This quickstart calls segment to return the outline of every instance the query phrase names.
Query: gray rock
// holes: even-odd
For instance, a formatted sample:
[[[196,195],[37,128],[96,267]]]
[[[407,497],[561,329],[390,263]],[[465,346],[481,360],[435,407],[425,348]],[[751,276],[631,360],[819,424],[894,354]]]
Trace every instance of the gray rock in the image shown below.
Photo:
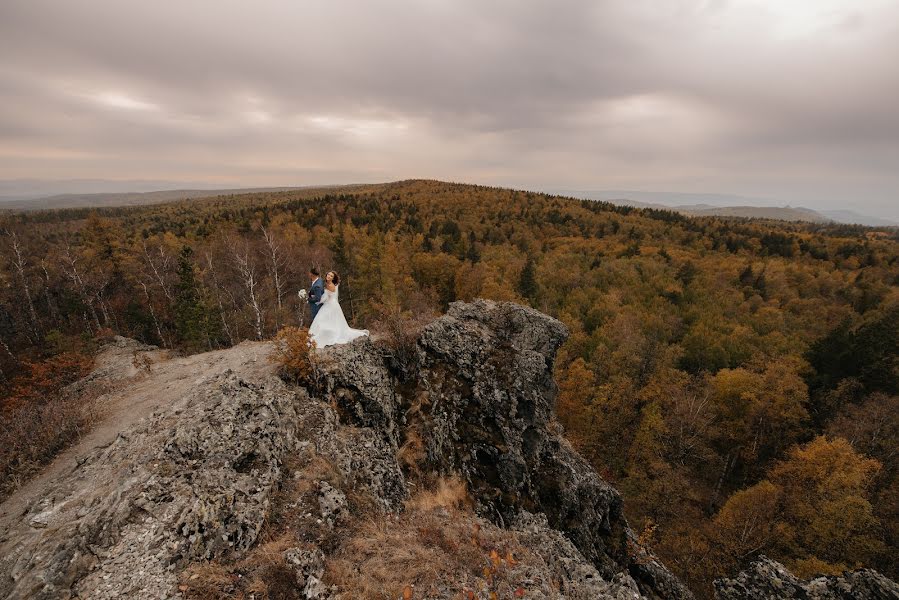
[[[392,381],[387,364],[370,339],[323,352],[323,382],[332,403],[345,407],[340,413],[344,423],[377,429],[385,441],[399,448],[410,431],[416,431],[425,445],[421,469],[441,473],[462,473],[483,514],[500,524],[510,524],[522,510],[546,514],[550,526],[564,533],[607,582],[622,574],[633,577],[641,593],[651,598],[691,598],[691,594],[664,566],[639,547],[622,514],[620,496],[568,445],[554,416],[556,392],[552,371],[556,352],[568,335],[564,324],[535,310],[515,304],[481,300],[471,303],[452,303],[447,314],[425,327],[418,341],[418,372],[400,388]]]
[[[130,597],[178,598],[177,575],[188,563],[236,555],[254,545],[266,520],[272,496],[282,477],[282,461],[305,444],[337,468],[345,482],[378,498],[383,509],[397,508],[405,497],[405,483],[390,445],[370,428],[339,428],[336,414],[327,406],[308,397],[304,391],[292,391],[273,375],[250,380],[228,372],[204,381],[174,406],[165,407],[144,424],[120,434],[111,445],[88,454],[75,470],[59,479],[25,514],[19,529],[2,532],[0,539],[13,540],[0,563],[0,598],[42,599],[79,597],[96,599]],[[336,523],[347,508],[344,492],[324,483],[321,507],[328,522]],[[308,584],[309,593],[324,586],[320,582]]]
[[[322,519],[327,523],[329,527],[332,527],[346,515],[347,501],[345,494],[341,491],[333,487],[325,481],[321,481],[319,491],[319,503]]]
[[[329,591],[322,581],[325,569],[325,557],[321,550],[317,548],[310,549],[298,548],[290,548],[285,553],[285,561],[295,570],[297,587],[302,591],[303,598],[311,600],[320,600],[330,596]]]
[[[544,514],[534,515],[522,510],[516,517],[510,528],[517,533],[520,541],[539,555],[547,566],[550,580],[559,582],[562,594],[568,598],[623,600],[639,600],[642,596],[636,583],[630,575],[624,572],[616,573],[608,582],[603,578],[592,563],[586,560],[570,540],[559,531],[550,527]]]
[[[160,413],[143,426],[119,436],[110,446],[96,450],[76,470],[56,484],[49,495],[28,510],[27,522],[42,523],[42,528],[18,536],[13,550],[0,565],[0,596],[11,598],[67,598],[73,595],[103,599],[137,594],[143,597],[170,597],[176,582],[176,573],[170,566],[190,560],[215,558],[231,550],[251,547],[265,521],[270,495],[279,478],[281,458],[295,444],[295,394],[274,378],[263,383],[249,383],[228,372],[185,398],[182,414]]]
[[[809,581],[800,581],[778,562],[762,556],[747,569],[732,579],[720,579],[715,581],[715,592],[717,600],[778,600],[782,599],[821,600],[899,600],[899,585],[873,570],[869,569],[847,572],[840,576],[822,576]]]
[[[367,335],[351,344],[335,345],[319,351],[320,368],[327,374],[323,378],[323,394],[333,400],[342,422],[375,429],[395,446],[399,438],[397,411],[399,407],[395,390],[395,384],[384,364],[383,356]]]

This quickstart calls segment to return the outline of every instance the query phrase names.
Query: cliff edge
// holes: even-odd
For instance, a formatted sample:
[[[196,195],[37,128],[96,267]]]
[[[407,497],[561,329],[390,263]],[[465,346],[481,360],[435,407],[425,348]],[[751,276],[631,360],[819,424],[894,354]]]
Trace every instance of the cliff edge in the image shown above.
[[[90,438],[52,465],[48,474],[5,502],[0,529],[0,597],[7,598],[410,598],[542,598],[691,599],[689,591],[639,542],[623,516],[620,496],[567,444],[553,415],[556,391],[552,376],[556,352],[568,334],[560,321],[516,304],[478,301],[452,304],[447,314],[426,326],[414,342],[410,364],[400,365],[388,346],[370,338],[315,352],[315,376],[302,387],[284,384],[267,361],[270,344],[257,343],[183,359],[133,360],[143,368],[114,380],[117,411],[125,415],[138,390],[145,413],[112,436]]]

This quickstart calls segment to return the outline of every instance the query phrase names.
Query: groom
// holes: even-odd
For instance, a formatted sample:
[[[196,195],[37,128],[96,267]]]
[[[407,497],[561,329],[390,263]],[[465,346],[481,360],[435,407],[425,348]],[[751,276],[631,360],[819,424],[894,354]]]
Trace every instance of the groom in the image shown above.
[[[310,307],[311,315],[313,322],[321,306],[319,303],[322,297],[324,290],[324,284],[321,278],[318,268],[313,266],[309,271],[309,276],[312,282],[308,294],[308,300]]]

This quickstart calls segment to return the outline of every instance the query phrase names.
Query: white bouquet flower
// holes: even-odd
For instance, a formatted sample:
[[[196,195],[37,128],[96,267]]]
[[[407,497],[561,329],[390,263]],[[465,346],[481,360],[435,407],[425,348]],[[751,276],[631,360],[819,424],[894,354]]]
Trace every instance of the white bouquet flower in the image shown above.
[[[301,289],[300,291],[299,289],[298,295],[301,300],[306,300],[307,298],[307,292],[305,289]]]

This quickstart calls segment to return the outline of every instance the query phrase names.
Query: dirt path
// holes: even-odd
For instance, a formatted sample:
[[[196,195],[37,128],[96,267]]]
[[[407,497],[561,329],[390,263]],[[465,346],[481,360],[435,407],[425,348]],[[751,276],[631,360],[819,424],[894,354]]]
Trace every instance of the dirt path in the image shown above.
[[[93,449],[109,445],[119,435],[154,413],[157,408],[173,403],[186,394],[191,388],[228,370],[247,375],[272,373],[274,369],[268,359],[271,347],[269,342],[244,342],[233,348],[184,357],[170,358],[168,352],[139,345],[131,340],[120,338],[114,344],[104,349],[97,357],[94,370],[87,380],[112,389],[97,399],[96,403],[99,419],[91,430],[75,445],[61,453],[38,475],[16,491],[0,505],[0,549],[9,541],[10,532],[34,502],[40,500],[57,479],[72,472]]]

